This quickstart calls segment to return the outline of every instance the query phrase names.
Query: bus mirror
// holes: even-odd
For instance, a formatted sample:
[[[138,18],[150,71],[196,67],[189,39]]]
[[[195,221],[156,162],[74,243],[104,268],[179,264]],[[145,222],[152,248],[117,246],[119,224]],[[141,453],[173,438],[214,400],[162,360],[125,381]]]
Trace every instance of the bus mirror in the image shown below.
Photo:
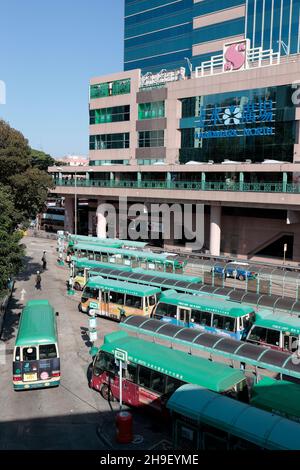
[[[93,357],[97,354],[98,350],[98,348],[94,346],[89,350],[89,354]]]
[[[56,312],[56,316],[59,316],[59,312]]]

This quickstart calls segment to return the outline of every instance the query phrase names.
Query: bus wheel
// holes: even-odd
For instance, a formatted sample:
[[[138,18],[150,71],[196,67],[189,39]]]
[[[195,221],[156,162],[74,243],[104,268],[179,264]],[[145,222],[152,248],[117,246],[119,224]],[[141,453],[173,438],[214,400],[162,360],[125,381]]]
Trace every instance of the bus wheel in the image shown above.
[[[79,283],[77,281],[76,283],[75,281],[74,288],[76,291],[80,291],[81,289],[81,287]]]
[[[100,392],[103,398],[107,401],[114,401],[114,398],[108,385],[107,384],[103,384],[101,388]]]

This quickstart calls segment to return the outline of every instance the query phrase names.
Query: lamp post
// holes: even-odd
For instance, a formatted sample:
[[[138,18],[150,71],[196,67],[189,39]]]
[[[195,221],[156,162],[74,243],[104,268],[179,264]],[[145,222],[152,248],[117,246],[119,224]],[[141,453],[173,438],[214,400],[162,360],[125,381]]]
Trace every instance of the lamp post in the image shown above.
[[[74,197],[75,195],[74,201],[75,199],[74,216],[74,234],[77,235],[77,175],[76,171],[74,175],[75,177],[75,185],[74,187],[75,191]]]

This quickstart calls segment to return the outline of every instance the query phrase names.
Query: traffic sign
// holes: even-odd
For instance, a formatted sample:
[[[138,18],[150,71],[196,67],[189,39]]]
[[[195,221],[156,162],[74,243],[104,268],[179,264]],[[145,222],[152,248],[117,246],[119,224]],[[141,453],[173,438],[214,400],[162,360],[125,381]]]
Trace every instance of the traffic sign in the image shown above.
[[[114,355],[115,359],[123,362],[127,362],[128,358],[128,354],[127,351],[122,350],[117,348],[118,349],[115,349]]]

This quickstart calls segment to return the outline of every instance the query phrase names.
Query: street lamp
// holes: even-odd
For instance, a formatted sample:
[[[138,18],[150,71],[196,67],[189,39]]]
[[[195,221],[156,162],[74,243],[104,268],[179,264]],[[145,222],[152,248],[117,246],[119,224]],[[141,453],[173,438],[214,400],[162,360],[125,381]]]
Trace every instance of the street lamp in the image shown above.
[[[75,183],[74,190],[75,188],[74,195],[75,196],[74,199],[75,203],[74,212],[74,231],[75,233],[73,234],[77,235],[77,175],[76,171],[74,175],[75,177]]]

